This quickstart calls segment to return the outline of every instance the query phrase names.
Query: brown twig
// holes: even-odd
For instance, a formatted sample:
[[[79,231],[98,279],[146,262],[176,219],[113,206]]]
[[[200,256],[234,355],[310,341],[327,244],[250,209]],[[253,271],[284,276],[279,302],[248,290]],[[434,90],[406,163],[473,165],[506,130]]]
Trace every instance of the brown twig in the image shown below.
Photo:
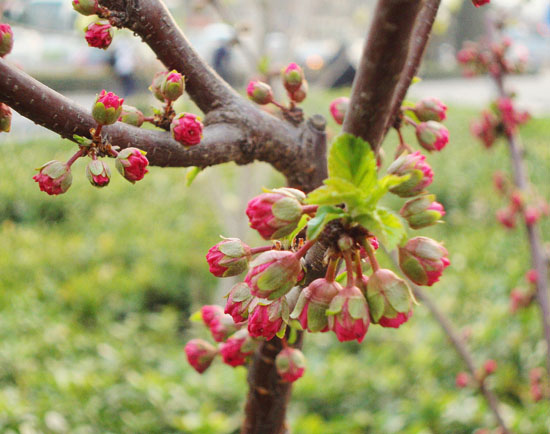
[[[393,97],[390,111],[392,114],[387,123],[385,129],[386,134],[393,124],[399,113],[400,108],[413,79],[417,73],[424,53],[431,34],[431,32],[441,1],[442,0],[426,0],[423,5],[421,10],[418,15],[410,42],[410,48],[406,63]]]
[[[486,400],[503,434],[511,433],[503,418],[499,408],[499,402],[496,396],[487,386],[483,378],[479,378],[473,357],[466,345],[453,325],[446,315],[441,311],[437,305],[424,290],[405,277],[415,296],[419,300],[425,305],[443,330],[446,335],[458,354],[462,359],[480,391]],[[394,251],[389,254],[394,266],[398,268],[397,253]]]
[[[422,5],[422,0],[379,0],[374,17],[353,84],[349,107],[347,111],[343,126],[343,130],[365,140],[370,143],[373,149],[378,149],[384,135],[389,118],[394,115],[390,111],[393,97],[406,63],[410,46],[409,42],[415,26],[415,21]]]
[[[548,376],[550,379],[550,297],[548,277],[548,268],[539,227],[537,223],[528,224],[526,221],[525,223],[530,249],[532,267],[536,270],[537,275],[536,290],[536,299],[540,309],[542,322],[543,334],[546,346],[546,367]],[[507,131],[505,134],[508,142],[514,182],[517,189],[524,193],[528,193],[530,187],[524,159],[524,154],[519,135],[517,132],[511,132]],[[509,98],[510,94],[506,91],[504,83],[505,71],[502,65],[500,65],[500,72],[495,74],[490,74],[497,87],[499,98]],[[497,27],[492,19],[489,19],[487,26],[488,35],[490,40],[494,40],[498,33]]]
[[[174,69],[185,75],[187,92],[200,109],[205,113],[230,104],[239,100],[239,95],[199,56],[176,23],[163,2],[158,0],[101,0],[100,4],[115,12],[119,18],[117,24],[133,31],[151,48],[161,62],[169,69]]]

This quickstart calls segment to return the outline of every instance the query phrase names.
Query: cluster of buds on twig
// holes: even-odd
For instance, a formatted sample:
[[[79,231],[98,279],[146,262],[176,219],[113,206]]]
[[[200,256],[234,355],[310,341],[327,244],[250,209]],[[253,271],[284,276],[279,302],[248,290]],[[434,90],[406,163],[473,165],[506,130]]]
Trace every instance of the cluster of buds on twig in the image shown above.
[[[471,375],[464,371],[457,373],[455,380],[456,387],[461,388],[465,388],[469,386],[476,387],[477,385],[482,383],[491,375],[497,370],[497,362],[493,359],[489,359],[484,362],[483,366],[476,371],[474,380]]]
[[[517,132],[517,128],[530,120],[530,116],[529,112],[520,110],[516,108],[512,98],[506,97],[497,99],[488,109],[483,111],[480,118],[472,121],[470,128],[473,135],[483,142],[485,148],[490,148],[498,138],[504,138],[512,136]]]
[[[223,311],[222,307],[214,305],[205,305],[198,315],[210,332],[216,344],[214,345],[202,339],[191,339],[184,348],[189,364],[199,373],[203,373],[211,364],[217,355],[221,356],[223,363],[233,367],[245,365],[249,361],[257,346],[259,340],[254,337],[257,333],[252,333],[245,327],[246,323],[240,320],[234,322],[234,318]],[[300,350],[290,347],[285,339],[284,344],[285,348],[279,353],[275,360],[276,368],[283,381],[291,382],[295,381],[302,376],[305,370],[305,358]],[[263,310],[264,314],[268,311]]]
[[[500,77],[504,74],[515,74],[523,72],[526,67],[528,59],[528,52],[526,47],[522,46],[512,46],[512,39],[505,37],[499,41],[490,43],[485,41],[478,42],[466,41],[461,49],[457,54],[457,60],[462,67],[464,76],[469,77],[488,73],[495,77]]]
[[[105,157],[115,158],[115,164],[118,171],[124,178],[133,183],[142,179],[147,172],[148,161],[144,152],[136,148],[127,148],[119,152],[105,139],[101,135],[102,128],[106,125],[114,124],[122,114],[124,100],[113,93],[102,90],[95,100],[92,109],[92,115],[97,124],[96,128],[90,129],[91,139],[75,135],[74,139],[79,145],[79,149],[67,162],[51,161],[38,168],[39,173],[32,178],[39,184],[40,190],[50,195],[57,195],[65,193],[72,184],[72,177],[71,166],[77,159],[88,156],[91,160],[86,168],[86,175],[89,181],[93,186],[101,188],[109,184],[111,175],[108,165],[98,158]]]
[[[282,83],[287,93],[289,100],[288,107],[281,103],[275,100],[272,88],[269,84],[258,80],[253,80],[248,83],[247,89],[247,94],[250,99],[257,104],[262,105],[272,104],[281,109],[283,113],[290,121],[299,122],[303,119],[303,115],[300,109],[295,105],[304,101],[307,95],[308,89],[308,83],[300,66],[295,63],[291,63],[281,70],[281,75]]]
[[[106,8],[98,4],[98,0],[72,0],[73,9],[80,14],[87,16],[97,15],[99,17],[84,28],[85,38],[89,46],[94,48],[107,49],[112,43],[114,32],[115,19],[110,11]]]
[[[544,199],[533,194],[528,195],[514,187],[513,185],[502,172],[496,172],[493,177],[494,185],[498,193],[505,197],[508,202],[507,207],[501,209],[496,212],[496,218],[503,226],[509,229],[515,229],[518,216],[523,218],[526,225],[531,225],[535,224],[543,217],[548,217],[550,214],[550,205]]]
[[[510,312],[515,313],[519,310],[528,307],[532,304],[536,297],[537,290],[538,272],[534,269],[529,269],[525,274],[525,280],[528,285],[528,289],[523,288],[519,287],[513,289],[510,293]]]

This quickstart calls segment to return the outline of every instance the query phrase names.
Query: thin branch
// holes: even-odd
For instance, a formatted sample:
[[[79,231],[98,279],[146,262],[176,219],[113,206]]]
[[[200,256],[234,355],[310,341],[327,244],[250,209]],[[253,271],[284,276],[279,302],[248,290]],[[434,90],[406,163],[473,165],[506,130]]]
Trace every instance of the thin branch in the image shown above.
[[[422,0],[379,0],[369,34],[364,49],[357,73],[354,80],[349,107],[344,121],[343,130],[369,142],[374,149],[378,149],[384,134],[385,127],[391,114],[390,109],[394,93],[404,68],[409,50],[409,42],[415,25],[415,21],[422,5]]]
[[[391,117],[389,118],[385,128],[385,134],[391,128],[413,79],[417,73],[424,53],[431,34],[432,29],[441,1],[442,0],[426,0],[417,18],[411,39],[409,52],[406,64],[392,99],[391,110]]]
[[[471,375],[486,400],[500,427],[503,434],[511,434],[503,418],[499,408],[499,402],[495,394],[488,388],[483,379],[479,379],[473,357],[466,345],[453,325],[446,315],[439,309],[437,305],[423,289],[416,285],[405,276],[405,278],[412,289],[416,298],[421,301],[428,309],[441,327],[458,354],[462,359]],[[395,267],[399,267],[397,259],[397,254],[394,250],[389,255]]]
[[[548,376],[550,379],[550,290],[548,278],[548,266],[543,246],[539,227],[537,223],[529,224],[525,222],[528,238],[530,250],[532,267],[536,270],[537,276],[536,288],[537,302],[540,308],[544,339],[546,346],[546,367]],[[528,193],[529,189],[529,180],[525,166],[523,147],[518,133],[511,133],[507,132],[506,136],[509,146],[514,182],[515,186],[522,192]],[[504,84],[505,72],[501,66],[499,74],[491,75],[497,87],[499,98],[509,98],[510,94],[506,90]],[[488,35],[490,40],[494,40],[498,33],[494,20],[489,17],[487,25]]]
[[[100,4],[115,12],[114,17],[118,17],[119,24],[135,32],[153,51],[161,62],[169,69],[174,69],[185,75],[187,91],[191,98],[204,113],[229,105],[239,99],[239,95],[199,56],[181,30],[177,25],[169,11],[161,0],[101,0]]]

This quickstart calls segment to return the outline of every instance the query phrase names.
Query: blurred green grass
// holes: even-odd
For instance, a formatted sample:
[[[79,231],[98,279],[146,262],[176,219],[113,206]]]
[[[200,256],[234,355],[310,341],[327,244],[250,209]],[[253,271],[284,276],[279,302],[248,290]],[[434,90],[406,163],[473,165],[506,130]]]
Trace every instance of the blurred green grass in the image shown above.
[[[13,142],[8,135],[2,137],[0,169],[0,373],[0,432],[142,433],[237,433],[246,389],[244,368],[232,369],[218,362],[201,377],[187,365],[182,349],[184,341],[206,332],[187,323],[188,314],[205,302],[223,303],[216,290],[218,283],[209,273],[203,254],[227,229],[226,214],[245,215],[234,207],[242,201],[237,190],[241,169],[229,164],[204,171],[190,188],[185,186],[185,170],[152,168],[147,178],[133,186],[114,173],[111,185],[101,191],[90,187],[84,175],[84,162],[75,163],[73,185],[66,195],[53,198],[43,194],[32,180],[33,168],[51,159],[67,159],[73,145],[60,141]],[[544,353],[538,309],[532,307],[512,316],[509,311],[509,289],[524,284],[523,276],[530,263],[523,228],[507,232],[497,224],[493,213],[506,203],[493,190],[492,173],[510,166],[504,142],[488,152],[470,136],[468,124],[478,112],[451,106],[447,123],[452,141],[444,151],[427,157],[437,176],[431,189],[447,209],[446,223],[422,232],[446,243],[452,264],[439,284],[427,290],[469,337],[469,344],[479,365],[489,357],[497,360],[499,368],[489,383],[503,401],[503,412],[516,433],[546,433],[550,420],[546,403],[533,403],[529,396],[528,369],[543,365]],[[294,433],[471,433],[477,428],[495,426],[485,403],[472,389],[457,390],[453,380],[464,367],[425,308],[419,305],[410,321],[397,331],[373,326],[362,344],[339,344],[332,334],[309,335],[304,346],[309,365],[304,378],[297,382],[288,415]],[[531,178],[545,198],[550,198],[549,118],[535,119],[522,129]],[[328,117],[328,103],[337,93],[312,93],[305,106],[306,113],[320,112]],[[394,152],[396,137],[391,132],[384,147],[388,157]],[[280,177],[270,174],[272,186],[282,182]],[[548,243],[549,221],[541,227]],[[329,122],[329,133],[338,132],[335,123]],[[398,207],[402,200],[392,199],[388,204]]]

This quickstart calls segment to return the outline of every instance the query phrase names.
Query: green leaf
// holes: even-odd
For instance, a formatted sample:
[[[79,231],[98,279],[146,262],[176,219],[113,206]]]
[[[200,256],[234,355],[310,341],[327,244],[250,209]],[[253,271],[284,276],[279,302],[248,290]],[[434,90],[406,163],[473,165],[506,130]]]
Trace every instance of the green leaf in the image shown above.
[[[399,217],[391,211],[384,208],[378,208],[376,212],[383,228],[384,234],[383,240],[384,245],[388,250],[392,250],[406,238],[406,231]]]
[[[350,182],[355,186],[363,190],[367,190],[376,183],[377,178],[376,159],[369,144],[365,141],[350,134],[343,134],[337,137],[330,150],[328,160],[328,164],[329,178],[340,178]]]
[[[308,240],[312,240],[318,237],[326,226],[326,224],[333,220],[344,217],[346,213],[343,209],[332,206],[324,205],[326,206],[320,206],[317,211],[316,216],[309,221],[307,225],[307,233],[306,235]]]
[[[391,211],[384,208],[378,208],[373,212],[364,214],[354,217],[355,222],[356,221],[377,237],[388,250],[394,249],[406,236],[406,231],[400,219]]]
[[[185,176],[185,178],[186,186],[189,187],[195,179],[197,176],[203,169],[199,167],[193,166],[188,169],[188,170]]]
[[[202,314],[200,310],[191,315],[189,319],[190,319],[191,322],[202,322]]]
[[[294,239],[302,230],[307,224],[311,217],[307,214],[303,214],[300,219],[297,226],[294,230],[288,237],[288,239],[292,242]]]

